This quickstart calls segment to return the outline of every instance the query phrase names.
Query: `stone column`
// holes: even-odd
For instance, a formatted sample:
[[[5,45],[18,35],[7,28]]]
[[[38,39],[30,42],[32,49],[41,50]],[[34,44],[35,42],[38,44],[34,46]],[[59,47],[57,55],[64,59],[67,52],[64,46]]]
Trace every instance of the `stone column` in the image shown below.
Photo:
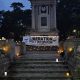
[[[50,26],[51,22],[50,17],[51,19],[51,12],[50,5],[48,5],[49,14],[48,15],[48,20],[50,20],[46,23],[48,23],[48,28],[50,32]]]
[[[38,5],[36,5],[35,8],[35,16],[36,14],[35,19],[35,23],[36,21],[35,25],[35,29],[38,30]]]
[[[53,26],[53,13],[54,15],[53,9],[53,5],[50,5],[50,32],[52,30]]]
[[[35,7],[34,9],[35,5],[32,5],[32,29],[35,30]]]
[[[53,19],[54,22],[53,27],[56,28],[56,0],[54,0],[53,10],[54,12],[53,17],[54,21]]]

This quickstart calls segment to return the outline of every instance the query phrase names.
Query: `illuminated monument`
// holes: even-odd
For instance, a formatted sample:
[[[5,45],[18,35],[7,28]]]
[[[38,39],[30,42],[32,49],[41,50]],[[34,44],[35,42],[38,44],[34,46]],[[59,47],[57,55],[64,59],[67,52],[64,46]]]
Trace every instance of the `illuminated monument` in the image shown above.
[[[35,31],[39,33],[40,31],[42,33],[43,31],[43,36],[46,31],[46,33],[51,32],[49,34],[54,31],[55,33],[57,31],[56,24],[56,0],[30,0],[32,5],[32,27],[33,31]]]
[[[58,46],[58,39],[59,41],[58,31],[56,25],[56,0],[30,0],[32,7],[32,29],[30,33],[30,35],[26,36],[23,37],[23,42],[27,43],[26,44],[26,45],[30,45],[45,46]]]

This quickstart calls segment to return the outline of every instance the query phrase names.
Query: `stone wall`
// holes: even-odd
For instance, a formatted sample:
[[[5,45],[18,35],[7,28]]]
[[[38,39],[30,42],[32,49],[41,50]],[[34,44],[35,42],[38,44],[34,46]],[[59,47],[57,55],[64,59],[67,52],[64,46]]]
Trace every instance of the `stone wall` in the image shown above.
[[[9,59],[2,54],[0,54],[0,77],[3,76],[4,76],[4,72],[7,71],[8,67],[10,66],[10,62]]]
[[[15,46],[15,56],[16,54],[23,55],[26,53],[26,47],[25,43],[19,42],[17,42]]]
[[[5,55],[6,55],[11,59],[13,59],[17,54],[21,54],[19,55],[26,53],[26,45],[24,43],[20,42],[16,42],[13,40],[1,40],[0,43],[0,49],[3,50],[4,54]]]
[[[16,58],[16,56],[23,55],[25,52],[26,54],[26,47],[24,43],[20,42],[16,42],[12,40],[0,40],[0,76],[4,75],[4,72],[7,71],[8,68],[11,64]],[[17,55],[18,54],[20,55]]]
[[[78,46],[80,46],[80,39],[69,39],[65,41],[64,45],[65,55],[66,55],[65,59],[67,62],[69,66],[70,72],[71,70],[71,75],[73,76],[73,80],[78,80],[76,79],[80,76],[77,70],[78,68],[79,66],[80,68],[80,52],[78,50]],[[70,51],[67,49],[72,49],[72,51]],[[77,57],[78,57],[78,58],[77,59]]]
[[[14,55],[15,51],[15,42],[12,40],[1,40],[0,43],[0,49],[2,49],[4,54],[5,55],[6,55],[12,60],[15,54]]]

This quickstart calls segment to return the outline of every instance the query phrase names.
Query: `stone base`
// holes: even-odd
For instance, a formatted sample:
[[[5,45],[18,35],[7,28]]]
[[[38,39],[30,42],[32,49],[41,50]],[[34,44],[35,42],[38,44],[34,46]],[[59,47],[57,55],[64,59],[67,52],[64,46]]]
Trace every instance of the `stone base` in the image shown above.
[[[39,32],[31,31],[30,34],[32,36],[58,36],[58,32],[54,31],[56,32]]]

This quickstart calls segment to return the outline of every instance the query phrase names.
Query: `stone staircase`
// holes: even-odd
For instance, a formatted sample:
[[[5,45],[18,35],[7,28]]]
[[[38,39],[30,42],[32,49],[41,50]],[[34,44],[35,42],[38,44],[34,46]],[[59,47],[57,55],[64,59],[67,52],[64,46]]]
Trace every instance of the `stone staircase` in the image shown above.
[[[66,72],[69,72],[68,66],[67,66],[66,62],[65,62],[59,57],[60,56],[55,53],[57,52],[45,52],[43,51],[39,52],[35,51],[37,52],[28,53],[15,61],[10,67],[8,71],[8,76],[4,78],[6,79],[4,80],[71,80],[71,76],[66,76]],[[60,59],[59,60],[59,62],[56,62],[56,58]]]

